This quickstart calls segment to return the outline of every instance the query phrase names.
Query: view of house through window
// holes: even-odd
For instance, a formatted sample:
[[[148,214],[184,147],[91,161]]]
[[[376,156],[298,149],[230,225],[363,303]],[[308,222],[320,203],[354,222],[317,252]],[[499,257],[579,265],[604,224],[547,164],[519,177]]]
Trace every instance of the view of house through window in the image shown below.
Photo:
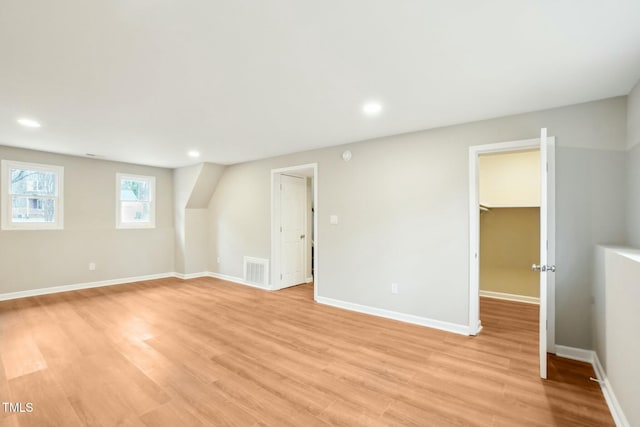
[[[117,224],[119,228],[155,227],[155,178],[153,177],[117,174],[118,215]]]
[[[3,187],[3,202],[4,206],[2,226],[6,229],[62,228],[62,200],[61,193],[63,168],[57,166],[41,165],[10,161],[2,161],[3,176],[7,182]]]

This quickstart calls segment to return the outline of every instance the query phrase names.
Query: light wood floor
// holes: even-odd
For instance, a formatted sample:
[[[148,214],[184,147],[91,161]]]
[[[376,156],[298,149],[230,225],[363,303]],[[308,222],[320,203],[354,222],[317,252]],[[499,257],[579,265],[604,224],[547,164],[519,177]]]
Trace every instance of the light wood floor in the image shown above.
[[[0,425],[280,425],[419,425],[614,425],[598,385],[587,379],[593,372],[587,364],[549,357],[550,379],[544,382],[537,378],[536,306],[482,299],[481,316],[485,329],[479,337],[467,337],[315,304],[311,284],[271,293],[213,279],[178,280],[168,279],[0,302],[0,401],[33,402],[33,413],[0,413]]]

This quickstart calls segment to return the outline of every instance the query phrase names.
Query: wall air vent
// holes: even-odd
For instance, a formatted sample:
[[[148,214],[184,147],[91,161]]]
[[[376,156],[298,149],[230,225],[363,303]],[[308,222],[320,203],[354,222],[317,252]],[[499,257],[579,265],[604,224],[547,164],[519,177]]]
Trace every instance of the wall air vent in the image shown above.
[[[245,256],[244,259],[244,267],[243,269],[244,273],[243,278],[246,282],[266,287],[268,286],[269,276],[269,260],[267,259]]]

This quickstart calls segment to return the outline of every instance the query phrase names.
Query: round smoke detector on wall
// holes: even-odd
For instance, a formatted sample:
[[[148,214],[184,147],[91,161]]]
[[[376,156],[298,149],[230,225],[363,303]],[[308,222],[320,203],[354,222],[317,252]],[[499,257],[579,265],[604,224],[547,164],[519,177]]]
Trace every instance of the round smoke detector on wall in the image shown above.
[[[346,162],[347,162],[352,159],[352,154],[350,150],[344,150],[342,154],[342,159]]]

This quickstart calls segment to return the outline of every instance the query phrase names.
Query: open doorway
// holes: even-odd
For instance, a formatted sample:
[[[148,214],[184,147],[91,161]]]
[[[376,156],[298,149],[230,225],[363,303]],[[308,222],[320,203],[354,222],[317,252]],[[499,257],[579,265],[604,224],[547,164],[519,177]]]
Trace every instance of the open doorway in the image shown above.
[[[529,311],[532,317],[529,327],[534,342],[538,342],[538,363],[540,378],[547,378],[547,352],[555,351],[555,282],[554,278],[555,264],[555,139],[547,136],[547,130],[543,128],[539,139],[490,144],[470,147],[469,152],[469,246],[469,335],[477,335],[483,328],[480,311],[481,279],[481,221],[485,226],[485,240],[488,232],[498,233],[498,238],[507,242],[493,241],[494,246],[502,250],[502,255],[498,254],[484,267],[485,284],[483,292],[487,302],[505,301],[515,306],[506,310],[513,316],[504,323],[515,323],[522,313]],[[526,246],[524,234],[529,234],[521,228],[512,236],[504,237],[505,229],[497,226],[501,219],[511,218],[511,226],[529,224],[536,216],[535,210],[519,211],[502,211],[498,209],[515,209],[514,203],[485,202],[494,207],[480,205],[480,165],[483,159],[490,159],[492,154],[502,154],[506,160],[510,153],[526,156],[525,152],[534,152],[539,149],[539,220],[538,241],[539,255],[529,268],[533,267],[538,273],[539,297],[534,296],[529,287],[529,295],[525,295],[527,286],[526,282],[512,283],[514,279],[509,270],[509,261],[520,271],[521,277],[525,277],[529,257],[533,258],[533,248],[527,248],[526,254],[515,257],[517,246]],[[517,187],[518,180],[513,172],[499,178],[500,184]],[[491,271],[491,261],[494,267],[507,267],[500,271]],[[521,198],[524,189],[516,191],[517,198]],[[485,251],[490,247],[492,242],[484,242]],[[529,304],[539,298],[538,306]],[[512,339],[505,336],[507,343]],[[486,215],[493,213],[491,219]],[[492,224],[496,230],[490,230]]]
[[[295,291],[312,299],[316,299],[318,292],[317,268],[318,262],[317,221],[315,213],[317,209],[317,164],[308,164],[271,170],[271,219],[271,283],[270,288],[274,290],[296,287]]]
[[[531,264],[537,264],[540,256],[540,149],[518,151],[480,154],[478,158],[478,182],[480,239],[479,252],[479,312],[484,334],[488,334],[517,346],[524,360],[536,360],[538,354],[539,334],[539,274],[531,269]],[[523,369],[530,369],[535,376],[536,365],[525,363]]]
[[[480,297],[539,304],[539,275],[531,269],[531,265],[538,263],[540,248],[540,158],[539,149],[512,152],[490,153],[481,154],[478,161],[479,183],[480,239]]]

